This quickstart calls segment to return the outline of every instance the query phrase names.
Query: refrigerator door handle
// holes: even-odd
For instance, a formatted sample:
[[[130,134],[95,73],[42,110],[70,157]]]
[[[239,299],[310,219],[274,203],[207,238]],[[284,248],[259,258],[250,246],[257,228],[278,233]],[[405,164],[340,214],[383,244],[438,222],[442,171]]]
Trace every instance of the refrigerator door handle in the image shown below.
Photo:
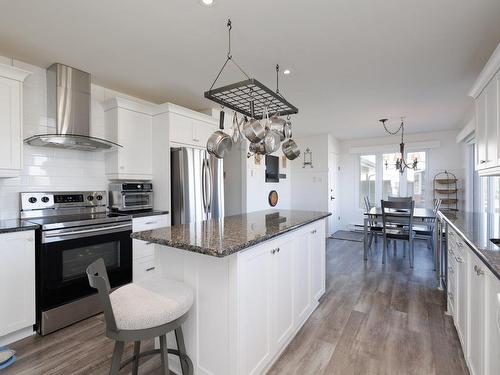
[[[207,198],[207,208],[208,212],[211,212],[212,192],[212,172],[210,166],[209,160],[207,159],[206,158],[207,172],[208,170],[207,187],[208,185],[207,193],[208,197]]]
[[[207,206],[206,187],[206,159],[203,159],[202,162],[202,179],[201,183],[202,191],[202,198],[203,208],[205,215],[207,212]]]

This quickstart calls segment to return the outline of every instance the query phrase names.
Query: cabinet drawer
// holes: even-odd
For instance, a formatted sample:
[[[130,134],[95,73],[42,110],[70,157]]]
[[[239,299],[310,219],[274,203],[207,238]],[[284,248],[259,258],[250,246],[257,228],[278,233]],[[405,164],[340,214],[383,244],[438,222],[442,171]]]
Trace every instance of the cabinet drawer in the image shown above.
[[[159,215],[143,217],[138,218],[134,218],[132,223],[134,232],[140,231],[151,230],[155,229],[169,226],[168,219],[168,214],[163,215]]]
[[[138,259],[134,259],[133,264],[133,281],[136,282],[145,278],[151,277],[156,273],[155,260],[154,256],[152,257],[145,257]]]
[[[133,243],[133,260],[147,257],[151,258],[154,257],[154,252],[155,248],[154,244],[149,242],[145,242],[141,240],[134,240]]]

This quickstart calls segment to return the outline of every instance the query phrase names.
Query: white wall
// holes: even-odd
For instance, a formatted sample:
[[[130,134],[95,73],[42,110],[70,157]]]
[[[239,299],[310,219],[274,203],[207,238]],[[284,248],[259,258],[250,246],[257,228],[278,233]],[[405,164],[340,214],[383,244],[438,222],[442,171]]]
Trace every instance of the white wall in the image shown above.
[[[24,165],[20,177],[0,179],[0,219],[19,217],[19,192],[23,191],[64,190],[107,190],[108,181],[105,176],[105,154],[101,152],[89,152],[49,148],[34,147],[24,144]],[[23,106],[23,132],[24,138],[37,134],[53,132],[53,128],[48,127],[47,122],[46,95],[46,73],[45,69],[5,57],[0,56],[0,63],[12,65],[33,72],[26,80],[24,85]],[[140,100],[96,85],[91,86],[91,135],[98,137],[104,137],[104,112],[100,102],[118,96]]]
[[[351,153],[351,147],[364,147],[378,149],[384,152],[398,152],[399,138],[387,136],[383,137],[340,142],[340,188],[342,196],[340,203],[341,226],[345,229],[351,228],[352,224],[362,224],[363,209],[359,208],[359,188],[358,184],[359,162],[359,154]],[[435,174],[445,169],[456,174],[459,181],[459,189],[463,190],[465,173],[464,156],[464,145],[455,142],[458,131],[444,131],[437,132],[410,134],[405,135],[405,143],[420,142],[424,144],[431,144],[431,142],[440,142],[438,147],[426,149],[427,155],[427,165],[426,202],[432,203],[433,196],[432,189],[432,181]],[[463,207],[463,200],[460,205]]]

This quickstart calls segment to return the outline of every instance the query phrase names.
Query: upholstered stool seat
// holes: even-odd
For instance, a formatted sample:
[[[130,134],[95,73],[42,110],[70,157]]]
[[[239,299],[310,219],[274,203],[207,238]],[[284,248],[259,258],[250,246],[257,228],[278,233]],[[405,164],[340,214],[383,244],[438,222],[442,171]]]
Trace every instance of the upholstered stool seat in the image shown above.
[[[193,302],[193,294],[191,289],[179,282],[171,280],[165,280],[165,287],[161,294],[152,291],[136,284],[129,284],[119,288],[110,294],[111,305],[115,317],[116,325],[119,330],[135,330],[146,329],[160,326],[175,320],[181,316],[188,312]]]
[[[182,324],[187,318],[188,313],[193,303],[193,291],[186,285],[175,280],[159,279],[145,281],[140,285],[132,283],[121,287],[111,292],[109,281],[103,259],[98,259],[87,267],[87,273],[90,285],[98,290],[99,296],[103,307],[106,324],[106,335],[110,338],[115,340],[115,345],[110,372],[111,375],[117,375],[120,369],[133,361],[132,374],[138,375],[139,358],[154,354],[160,354],[163,375],[169,375],[168,354],[173,354],[179,357],[183,375],[193,375],[193,364],[186,352],[182,329]],[[144,352],[140,352],[141,340],[151,339],[159,337],[160,348]],[[134,356],[124,362],[121,361],[126,341],[134,341]],[[177,343],[177,349],[168,349],[166,336],[167,332],[174,332]]]

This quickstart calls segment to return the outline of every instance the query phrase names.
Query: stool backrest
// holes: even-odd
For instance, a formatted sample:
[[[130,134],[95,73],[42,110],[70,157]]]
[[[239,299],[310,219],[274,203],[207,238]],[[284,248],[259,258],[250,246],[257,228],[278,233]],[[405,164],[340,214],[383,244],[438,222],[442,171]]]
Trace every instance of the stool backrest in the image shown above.
[[[388,196],[388,197],[387,201],[392,202],[410,202],[414,199],[411,197],[404,197]]]
[[[410,229],[413,228],[414,203],[416,202],[412,201],[387,201],[381,200],[382,213],[382,217],[384,233],[386,229],[393,229],[395,225],[401,227],[401,226],[409,228],[409,235],[412,236],[413,231]]]
[[[89,265],[86,270],[90,286],[98,290],[98,294],[103,308],[107,328],[113,331],[117,331],[117,327],[110,300],[109,293],[111,289],[104,261],[101,257]]]

